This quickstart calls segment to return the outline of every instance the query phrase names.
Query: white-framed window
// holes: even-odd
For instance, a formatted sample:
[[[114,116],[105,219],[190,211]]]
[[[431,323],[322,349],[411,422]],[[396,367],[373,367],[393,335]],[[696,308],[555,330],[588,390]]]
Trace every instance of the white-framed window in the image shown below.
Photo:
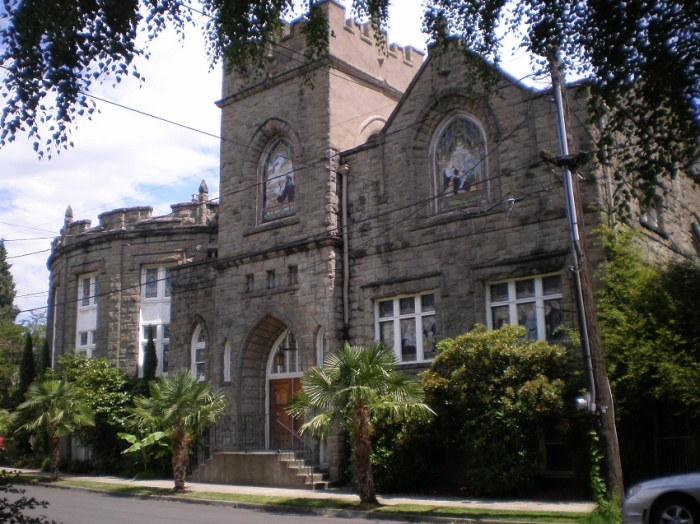
[[[92,356],[96,348],[97,307],[98,283],[96,274],[86,274],[79,277],[78,300],[76,326],[76,352],[85,354],[89,357]]]
[[[156,371],[157,375],[168,374],[168,355],[170,343],[171,280],[171,269],[166,266],[144,266],[141,273],[141,301],[140,324],[139,367],[138,372],[140,377],[143,376],[143,363],[148,336],[148,328],[152,326],[158,364]]]
[[[141,357],[140,376],[142,376],[142,372],[141,368],[143,363],[143,356],[145,356],[146,347],[148,342],[148,334],[149,328],[151,328],[156,354],[157,362],[156,375],[167,375],[168,371],[168,361],[170,341],[170,324],[150,324],[148,325],[142,325],[141,336]]]
[[[437,350],[437,335],[435,311],[435,296],[432,292],[409,296],[401,296],[388,299],[383,299],[375,301],[375,336],[377,340],[382,341],[394,349],[399,363],[419,362],[432,360],[436,356]]]
[[[564,334],[558,329],[562,324],[562,280],[560,274],[554,274],[487,283],[486,289],[487,313],[487,325],[489,329],[497,329],[505,324],[519,324],[525,326],[527,330],[526,338],[536,340],[547,340],[553,342],[561,340]]]
[[[143,269],[142,277],[143,295],[143,299],[150,299],[169,298],[171,295],[171,281],[172,283],[170,268],[166,267],[147,267]]]
[[[206,372],[207,345],[207,341],[205,329],[202,325],[198,325],[193,334],[191,346],[191,372],[194,377],[201,381],[206,379],[205,370]]]
[[[88,330],[84,331],[78,331],[78,341],[76,349],[77,353],[84,354],[89,357],[93,355],[96,345],[96,330]]]
[[[87,308],[96,307],[97,301],[98,286],[97,281],[97,275],[93,274],[94,275],[84,275],[80,277],[79,304],[79,308]]]

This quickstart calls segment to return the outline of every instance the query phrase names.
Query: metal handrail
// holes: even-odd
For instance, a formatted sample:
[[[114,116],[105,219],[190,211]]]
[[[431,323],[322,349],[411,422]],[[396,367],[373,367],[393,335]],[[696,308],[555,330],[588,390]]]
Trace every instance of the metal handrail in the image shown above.
[[[265,449],[266,417],[263,415],[236,415],[234,416],[222,416],[218,417],[216,425],[212,427],[214,432],[213,439],[213,447],[215,451],[247,451]]]
[[[287,426],[276,415],[276,423],[280,426],[292,437],[292,450],[297,458],[298,449],[294,444],[300,444],[302,456],[301,457],[304,463],[304,469],[306,470],[312,484],[313,484],[313,476],[315,472],[313,461],[313,449],[305,440],[292,429]],[[278,450],[279,453],[282,450]]]

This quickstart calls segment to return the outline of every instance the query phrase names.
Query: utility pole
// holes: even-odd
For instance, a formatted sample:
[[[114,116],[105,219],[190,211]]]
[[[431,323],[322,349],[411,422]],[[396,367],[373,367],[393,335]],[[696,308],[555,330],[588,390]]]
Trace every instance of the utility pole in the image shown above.
[[[575,168],[576,157],[569,154],[569,135],[567,127],[563,91],[561,62],[557,59],[550,59],[552,86],[557,111],[560,148],[559,162],[562,167],[569,223],[572,256],[573,262],[571,268],[575,285],[580,335],[588,393],[584,406],[595,419],[596,428],[601,443],[608,491],[622,501],[624,494],[624,486],[616,428],[613,400],[605,366],[600,335],[598,328],[590,266],[587,253],[579,192],[570,168]]]

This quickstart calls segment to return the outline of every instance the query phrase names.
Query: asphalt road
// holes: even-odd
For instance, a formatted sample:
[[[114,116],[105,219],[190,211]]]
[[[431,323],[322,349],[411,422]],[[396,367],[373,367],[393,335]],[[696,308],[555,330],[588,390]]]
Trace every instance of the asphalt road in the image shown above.
[[[49,502],[47,509],[40,508],[25,515],[36,517],[42,515],[51,520],[64,524],[152,524],[156,523],[177,524],[220,524],[224,523],[247,524],[338,524],[338,519],[329,517],[275,513],[225,506],[186,503],[151,499],[144,499],[83,491],[72,489],[62,489],[39,486],[17,486],[26,490],[25,496]],[[344,524],[369,524],[380,521],[376,520],[343,518],[340,522]]]

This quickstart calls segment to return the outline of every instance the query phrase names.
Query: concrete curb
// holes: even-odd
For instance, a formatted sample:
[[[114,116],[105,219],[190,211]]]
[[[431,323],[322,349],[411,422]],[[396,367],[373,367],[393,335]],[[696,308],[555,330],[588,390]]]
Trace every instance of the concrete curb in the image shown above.
[[[386,514],[368,511],[326,508],[312,508],[280,505],[276,504],[263,504],[244,502],[236,502],[199,498],[190,498],[171,495],[146,495],[116,492],[94,488],[69,486],[48,483],[40,485],[55,489],[73,490],[105,494],[116,497],[165,500],[173,502],[204,505],[209,505],[245,509],[263,512],[283,514],[318,516],[336,518],[349,518],[395,522],[448,524],[452,523],[467,524],[542,524],[535,521],[524,521],[481,519],[450,517],[427,516],[414,514]],[[566,520],[559,524],[568,524]],[[549,524],[557,524],[553,522]]]

